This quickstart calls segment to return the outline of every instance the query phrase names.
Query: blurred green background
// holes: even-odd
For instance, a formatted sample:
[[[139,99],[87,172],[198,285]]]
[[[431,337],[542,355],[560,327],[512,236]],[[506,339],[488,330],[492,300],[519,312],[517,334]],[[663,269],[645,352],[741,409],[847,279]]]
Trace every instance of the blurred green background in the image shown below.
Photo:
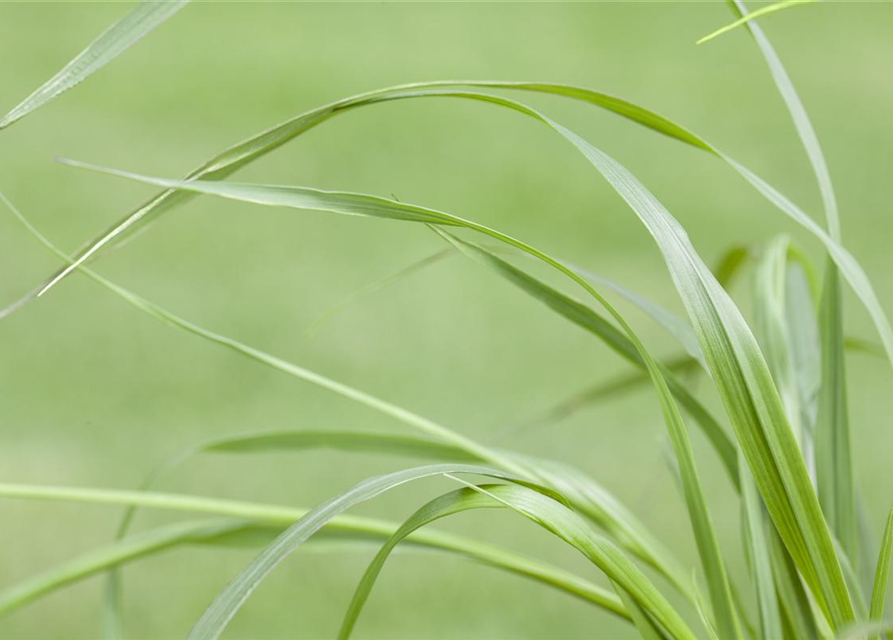
[[[56,154],[166,177],[179,176],[223,148],[296,113],[354,93],[402,82],[453,78],[534,79],[584,85],[629,98],[693,128],[816,214],[821,209],[813,176],[762,60],[744,30],[697,48],[695,40],[732,19],[724,3],[206,3],[196,2],[89,80],[0,135],[0,187],[51,239],[72,250],[153,193],[147,187],[54,164]],[[301,332],[320,312],[361,286],[443,247],[439,239],[422,227],[198,199],[97,265],[101,273],[188,319],[410,408],[483,441],[571,393],[630,369],[600,343],[464,258],[454,258],[365,299],[302,344]],[[0,324],[0,481],[131,489],[166,456],[209,437],[268,428],[400,428],[381,416],[162,325],[77,275]],[[324,125],[238,174],[240,179],[363,191],[439,208],[501,229],[682,312],[661,260],[643,226],[582,157],[541,126],[485,105],[429,100],[373,106]],[[888,3],[826,3],[780,13],[763,21],[813,118],[837,186],[846,243],[862,261],[889,313],[893,311],[892,217],[893,7]],[[626,638],[630,628],[564,595],[486,568],[448,558],[406,553],[389,563],[356,631],[363,638]],[[702,256],[711,264],[732,244],[757,243],[789,231],[818,259],[818,246],[716,159],[586,106],[533,96],[527,100],[618,158],[643,180],[685,225]],[[654,394],[645,389],[592,407],[561,423],[510,438],[505,445],[575,463],[615,492],[689,564],[697,562],[684,510],[661,455],[663,428]],[[168,478],[165,490],[311,506],[371,474],[410,464],[407,460],[315,452],[262,457],[204,457]],[[371,551],[340,556],[297,554],[276,571],[233,620],[227,638],[331,637]],[[123,3],[0,4],[0,112],[10,108],[131,7]],[[183,548],[130,566],[124,571],[127,633],[132,638],[180,638],[222,586],[254,552]],[[8,586],[111,539],[119,508],[1,500],[0,510],[0,586]],[[889,470],[893,376],[883,362],[854,354],[849,371],[856,468],[877,534],[893,496]],[[102,580],[95,577],[0,619],[2,638],[92,638],[98,635]],[[538,555],[601,582],[594,567],[512,513],[467,514],[438,525]],[[4,212],[0,217],[0,303],[7,304],[40,282],[58,264]],[[699,432],[692,435],[715,519],[737,583],[745,579],[736,500]],[[385,496],[355,511],[400,519],[451,484],[432,480]],[[675,346],[649,320],[621,302],[650,348],[671,357]],[[875,338],[865,313],[848,297],[847,333]],[[171,514],[142,513],[140,528],[172,520]],[[749,282],[742,278],[733,290],[748,311]]]

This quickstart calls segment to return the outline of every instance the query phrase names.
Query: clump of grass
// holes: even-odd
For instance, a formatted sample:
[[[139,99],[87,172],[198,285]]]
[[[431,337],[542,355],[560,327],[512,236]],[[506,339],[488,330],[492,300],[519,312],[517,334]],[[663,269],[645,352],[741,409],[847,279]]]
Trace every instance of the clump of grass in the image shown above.
[[[827,220],[823,228],[770,184],[697,135],[643,107],[594,90],[536,82],[443,81],[391,87],[341,100],[302,114],[222,152],[179,181],[65,160],[65,164],[162,187],[158,195],[98,236],[72,258],[55,247],[0,193],[5,205],[64,265],[42,286],[4,311],[8,314],[78,271],[136,308],[169,325],[387,415],[416,432],[286,431],[225,436],[180,453],[150,474],[139,492],[1,484],[0,496],[126,505],[115,542],[0,593],[0,613],[7,613],[58,588],[102,571],[109,574],[104,620],[108,637],[120,635],[119,566],[180,544],[257,544],[264,548],[218,595],[196,622],[188,638],[216,639],[259,583],[291,552],[312,544],[380,546],[345,614],[339,637],[349,637],[382,568],[396,545],[410,544],[473,559],[556,588],[630,622],[643,638],[686,640],[707,636],[724,640],[875,637],[882,631],[893,524],[892,511],[879,550],[866,548],[850,451],[841,291],[845,280],[870,313],[881,340],[882,353],[893,365],[893,331],[865,273],[843,245],[833,188],[817,138],[792,84],[768,40],[739,0],[734,0],[737,22],[750,31],[786,104],[815,173]],[[464,255],[611,347],[640,370],[638,375],[577,399],[568,409],[635,384],[650,383],[660,405],[703,574],[703,584],[613,495],[584,473],[569,466],[488,445],[402,407],[196,325],[101,277],[86,264],[189,198],[201,195],[269,206],[423,224],[445,242],[446,251],[394,276],[403,277],[447,255]],[[497,229],[442,211],[367,194],[225,181],[236,170],[334,117],[375,103],[426,98],[470,100],[522,115],[562,138],[610,184],[653,237],[687,312],[687,320]],[[588,103],[710,154],[727,164],[775,206],[823,243],[827,251],[823,276],[788,237],[779,237],[757,251],[731,250],[716,274],[706,266],[678,221],[628,169],[583,138],[537,110],[494,91],[546,93]],[[207,452],[237,455],[324,448],[429,458],[434,463],[368,479],[311,510],[155,492],[152,487],[165,472]],[[576,550],[607,577],[611,591],[553,566],[478,541],[427,529],[431,523],[463,511],[504,508],[532,521]],[[756,616],[753,620],[729,584],[725,551],[716,537],[689,439],[690,424],[702,430],[739,495],[744,516],[742,526]],[[344,512],[397,486],[434,475],[456,486],[420,508],[402,524],[352,517]],[[668,365],[655,358],[624,317],[601,294],[605,287],[618,290],[677,339],[683,354]],[[722,284],[753,254],[758,312],[753,331]],[[136,534],[128,532],[135,509],[145,507],[215,515]],[[90,55],[106,61],[162,20],[142,5],[146,28],[112,30],[92,46]],[[716,418],[688,389],[678,374],[694,370],[703,373],[722,402],[726,418]],[[546,265],[579,289],[579,300],[547,284],[522,268],[522,258]],[[683,604],[675,606],[638,565],[654,569]],[[6,117],[7,123],[43,104],[40,99]],[[99,67],[87,65],[82,77]],[[68,73],[67,85],[80,79]]]

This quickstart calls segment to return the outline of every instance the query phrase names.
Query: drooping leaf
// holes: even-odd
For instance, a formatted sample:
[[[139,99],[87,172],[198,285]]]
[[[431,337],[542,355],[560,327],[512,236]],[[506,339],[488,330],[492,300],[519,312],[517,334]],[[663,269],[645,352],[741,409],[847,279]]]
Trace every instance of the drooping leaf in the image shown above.
[[[142,532],[86,553],[30,579],[0,591],[0,615],[5,615],[32,601],[70,584],[102,572],[182,544],[203,544],[249,546],[267,544],[288,526],[305,515],[309,510],[287,507],[163,494],[148,494],[144,492],[110,492],[106,490],[77,490],[53,487],[40,487],[41,498],[144,506],[236,516],[223,519],[182,522]],[[465,537],[438,531],[419,531],[406,541],[420,548],[448,552],[555,588],[621,617],[629,616],[616,596],[596,585],[567,571],[513,552]],[[318,535],[323,542],[386,541],[397,528],[397,524],[377,519],[348,516],[339,516],[332,519]]]
[[[611,543],[597,534],[578,516],[555,500],[522,486],[512,485],[487,485],[482,487],[469,487],[446,494],[426,504],[408,519],[385,544],[373,560],[357,588],[341,627],[339,638],[348,638],[367,598],[384,564],[394,547],[405,537],[414,531],[437,519],[472,509],[508,507],[532,520],[580,551],[656,619],[672,638],[691,638],[695,637],[675,611],[643,574]]]
[[[721,634],[727,639],[740,638],[740,630],[724,564],[709,514],[686,430],[671,397],[669,388],[660,384],[669,376],[664,367],[658,375],[650,370],[653,364],[648,362],[646,354],[636,345],[636,351],[655,381],[673,447],[678,461],[685,499],[711,596],[711,601]],[[510,265],[482,247],[460,239],[444,230],[434,228],[440,235],[462,251],[479,261],[565,317],[587,328],[592,319],[588,308],[576,302]]]
[[[212,640],[218,638],[232,618],[259,584],[280,562],[332,519],[349,508],[408,482],[424,478],[451,473],[474,474],[526,484],[521,478],[491,469],[472,465],[441,464],[409,469],[367,479],[359,483],[349,490],[319,505],[291,526],[266,548],[220,591],[187,635],[187,640]]]
[[[767,507],[794,560],[833,625],[846,624],[854,614],[828,530],[776,390],[760,350],[736,306],[694,250],[677,221],[624,167],[572,132],[526,106],[492,95],[466,94],[471,98],[499,104],[539,120],[567,139],[599,170],[633,209],[657,241],[690,316],[718,388]],[[427,223],[465,226],[537,256],[576,280],[574,273],[568,273],[547,256],[521,242],[480,225],[428,209],[352,194],[335,193],[330,200],[324,192],[296,187],[272,187],[270,191],[259,185],[236,185],[206,182],[179,183],[140,176],[135,178],[169,188],[177,188],[255,202],[322,209],[362,215],[373,215]],[[658,388],[665,383],[656,371],[651,375]],[[397,205],[405,208],[390,214],[388,208]],[[832,242],[828,249],[838,251],[840,246]],[[647,352],[639,352],[648,363]]]
[[[140,2],[137,7],[111,26],[56,74],[0,119],[0,130],[4,129],[45,104],[62,93],[75,86],[108,63],[181,9],[190,0],[166,0],[162,2],[154,1]]]

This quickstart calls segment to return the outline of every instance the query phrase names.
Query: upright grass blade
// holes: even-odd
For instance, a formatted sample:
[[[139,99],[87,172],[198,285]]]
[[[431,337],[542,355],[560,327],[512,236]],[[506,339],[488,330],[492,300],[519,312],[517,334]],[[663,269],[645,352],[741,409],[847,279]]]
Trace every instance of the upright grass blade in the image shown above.
[[[871,596],[869,614],[869,620],[879,622],[883,620],[887,589],[891,554],[891,546],[893,546],[893,509],[888,516],[881,544]],[[875,631],[868,640],[877,640],[879,634]]]
[[[0,130],[4,129],[82,81],[108,63],[181,9],[189,0],[142,1],[137,7],[111,26],[56,74],[0,119]]]
[[[770,551],[767,539],[766,527],[762,503],[747,465],[739,465],[741,476],[741,489],[744,517],[744,539],[747,546],[753,584],[759,612],[760,633],[759,637],[764,639],[783,638],[781,618],[772,572]]]
[[[775,528],[769,528],[767,533],[772,570],[779,602],[786,628],[790,629],[792,633],[788,637],[807,640],[815,640],[820,637],[810,600],[791,557],[787,551]]]
[[[830,235],[836,242],[840,243],[840,227],[838,209],[831,179],[823,153],[813,126],[788,74],[769,40],[756,22],[747,20],[751,14],[742,0],[728,0],[729,5],[735,14],[744,21],[766,63],[775,84],[785,104],[811,165],[820,190],[828,228]]]
[[[187,635],[187,640],[212,640],[218,638],[224,629],[253,591],[272,570],[294,550],[336,516],[353,506],[408,482],[423,478],[452,473],[474,474],[526,484],[521,478],[483,467],[467,465],[444,464],[413,468],[364,480],[346,492],[327,501],[312,510],[290,527],[250,563],[218,594]],[[549,492],[545,488],[537,487],[541,491]]]
[[[143,532],[89,552],[26,581],[0,591],[0,616],[8,614],[22,606],[65,586],[99,573],[182,544],[253,545],[273,537],[308,513],[306,509],[167,494],[45,487],[7,486],[2,494],[30,498],[111,504],[137,505],[182,511],[192,511],[229,516],[223,519],[182,522]],[[616,596],[596,585],[567,571],[504,549],[461,536],[437,531],[419,531],[406,541],[420,548],[448,552],[550,586],[623,618],[630,616]],[[349,541],[386,541],[398,527],[395,523],[377,519],[339,515],[332,519],[313,539]]]
[[[749,22],[759,17],[799,5],[817,2],[819,0],[783,0],[783,1],[764,6],[752,12],[748,13],[731,23],[699,39],[696,44],[702,44]]]
[[[440,518],[473,509],[507,507],[513,509],[546,529],[580,551],[625,591],[644,609],[650,613],[672,638],[695,638],[693,633],[645,576],[611,543],[592,531],[582,519],[555,500],[523,486],[511,485],[486,485],[482,487],[472,486],[446,494],[425,505],[408,519],[385,544],[373,560],[358,586],[344,619],[339,636],[342,640],[348,638],[368,596],[384,564],[392,550],[405,537],[420,528]]]
[[[756,325],[771,373],[777,387],[791,427],[799,443],[811,478],[815,481],[814,437],[819,387],[820,351],[814,299],[816,288],[810,263],[786,236],[780,236],[766,246],[757,268],[755,292],[757,321]]]
[[[819,399],[816,429],[816,464],[818,495],[829,524],[851,562],[858,562],[858,530],[855,503],[855,490],[847,410],[846,373],[843,338],[842,306],[839,276],[835,267],[829,260],[827,265],[820,309],[820,323],[822,350],[822,381]]]
[[[850,441],[846,401],[842,307],[838,269],[855,285],[829,245],[832,260],[828,261],[821,305],[822,363],[822,379],[816,439],[817,473],[820,500],[831,527],[852,562],[858,562],[857,534],[852,463],[850,459]],[[765,34],[755,22],[747,22],[747,26],[766,62],[775,83],[786,105],[814,172],[821,194],[830,237],[839,246],[841,235],[838,208],[828,168],[812,124],[791,80]],[[743,20],[749,15],[742,0],[731,0],[731,5]],[[889,333],[881,335],[890,357]],[[868,306],[873,318],[879,312]]]

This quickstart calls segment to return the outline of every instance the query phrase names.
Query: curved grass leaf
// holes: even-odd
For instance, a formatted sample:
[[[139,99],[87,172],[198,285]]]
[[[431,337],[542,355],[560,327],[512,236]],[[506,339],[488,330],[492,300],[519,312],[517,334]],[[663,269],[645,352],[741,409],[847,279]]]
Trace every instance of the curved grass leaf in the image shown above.
[[[888,516],[881,544],[871,596],[869,615],[869,621],[882,621],[886,599],[891,553],[891,546],[893,546],[893,509]],[[877,640],[878,636],[877,632],[870,635],[869,640]]]
[[[228,515],[241,513],[256,519],[241,517],[176,523],[133,535],[92,551],[0,592],[0,615],[5,615],[60,588],[102,572],[182,544],[208,544],[234,546],[255,546],[260,543],[267,543],[286,527],[305,515],[309,510],[277,506],[204,499],[200,511]],[[465,537],[438,531],[420,531],[407,541],[418,548],[447,552],[539,582],[595,605],[610,613],[626,619],[629,615],[615,595],[596,585],[567,571],[513,552]],[[137,504],[170,509],[193,510],[196,498],[173,500],[171,494],[162,494],[158,501],[142,492],[109,492],[101,490],[81,490],[76,493],[60,488],[41,487],[43,499],[74,500],[130,505]],[[397,524],[378,519],[340,516],[331,520],[316,537],[325,542],[386,541],[397,528]]]
[[[446,494],[428,503],[409,518],[390,538],[375,557],[358,585],[339,632],[339,639],[348,638],[381,569],[394,547],[406,536],[437,519],[472,509],[509,507],[545,528],[579,550],[624,590],[665,628],[672,638],[695,638],[678,615],[642,573],[611,543],[592,531],[581,518],[554,500],[528,488],[515,485],[486,485],[482,487],[469,487]]]
[[[361,106],[392,100],[447,95],[454,97],[475,97],[458,92],[441,91],[439,87],[461,86],[482,87],[532,91],[567,97],[603,108],[685,143],[709,152],[723,160],[773,204],[820,239],[826,245],[847,279],[868,310],[880,335],[889,359],[893,366],[893,331],[866,276],[852,256],[835,241],[830,238],[800,209],[770,185],[699,136],[645,108],[597,91],[570,86],[544,83],[479,81],[444,81],[393,87],[351,97],[304,113],[223,152],[186,176],[184,180],[204,179],[209,180],[221,179],[333,116]],[[188,198],[189,194],[167,189],[131,214],[120,220],[80,251],[75,259],[42,287],[33,291],[0,312],[0,318],[16,310],[40,293],[44,292],[105,246],[144,224],[152,221],[176,204]]]
[[[749,22],[759,17],[799,5],[817,2],[819,0],[783,0],[783,1],[764,6],[756,10],[745,15],[731,23],[699,39],[695,44],[702,44]]]
[[[218,594],[187,635],[187,640],[212,640],[218,638],[232,618],[254,590],[271,571],[294,550],[336,516],[353,506],[408,482],[424,478],[452,473],[475,474],[533,486],[519,477],[479,466],[441,464],[415,468],[370,478],[359,483],[349,490],[319,505],[291,526],[249,564]],[[542,491],[548,492],[546,488],[538,487]]]
[[[662,372],[626,322],[585,280],[567,267],[526,244],[482,225],[435,210],[361,194],[325,191],[300,187],[258,185],[196,181],[180,183],[66,161],[73,164],[169,188],[176,188],[252,203],[301,209],[313,209],[336,213],[468,228],[492,237],[542,260],[570,277],[597,299],[621,326],[628,337],[628,346],[647,369],[652,377],[680,464],[687,503],[711,594],[711,599],[721,631],[727,638],[738,638],[740,633],[724,567],[702,493],[686,431]],[[478,93],[478,98],[513,108],[546,124],[586,152],[578,143],[581,139],[559,125],[526,106],[493,96]],[[577,318],[586,307],[560,294],[544,296],[544,285],[526,289],[566,316]],[[587,321],[598,321],[598,335],[608,334],[613,328],[598,316],[589,315]],[[523,273],[499,261],[504,267],[503,272],[517,275]],[[532,280],[515,278],[514,282],[531,284]],[[218,613],[213,615],[218,622],[222,614]]]
[[[0,130],[4,129],[82,81],[105,65],[180,10],[190,0],[165,0],[164,2],[152,1],[142,2],[134,9],[105,31],[55,75],[0,119]]]
[[[80,267],[88,276],[139,309],[173,326],[181,328],[214,342],[233,349],[240,353],[283,372],[315,383],[328,380],[316,374],[306,377],[300,374],[301,368],[227,338],[212,333],[175,316],[151,303],[105,280],[88,269]],[[641,547],[633,551],[637,553],[642,549],[641,543],[650,537],[642,526],[629,515],[623,522],[613,521],[609,518],[620,514],[616,500],[609,504],[599,506],[599,497],[609,495],[604,490],[595,491],[596,484],[578,472],[577,482],[581,482],[586,479],[588,488],[586,498],[578,507],[592,518],[599,517],[596,522],[610,530],[623,531],[627,540],[637,540]],[[470,448],[463,446],[460,439],[454,442],[458,448],[483,461],[499,464],[510,470],[517,469],[536,478],[543,470],[527,468],[519,463],[517,456],[478,446]],[[330,381],[334,386],[321,385],[340,393],[343,388],[348,390],[346,397],[357,400],[376,410],[392,409],[383,411],[425,432],[425,429],[413,424],[411,413],[374,398],[371,404],[364,402],[365,394]],[[676,572],[672,568],[675,563],[671,557],[664,558],[657,546],[652,546],[642,557],[667,577],[675,584],[680,584],[673,576]],[[53,253],[67,260],[66,256],[36,230],[0,191],[0,196],[23,226]],[[162,473],[192,454],[195,450],[188,450],[157,470],[148,480],[149,485]],[[122,521],[119,531],[123,534],[132,515],[132,509]],[[553,469],[547,474],[554,479],[562,474]],[[115,591],[113,580],[109,592]]]

